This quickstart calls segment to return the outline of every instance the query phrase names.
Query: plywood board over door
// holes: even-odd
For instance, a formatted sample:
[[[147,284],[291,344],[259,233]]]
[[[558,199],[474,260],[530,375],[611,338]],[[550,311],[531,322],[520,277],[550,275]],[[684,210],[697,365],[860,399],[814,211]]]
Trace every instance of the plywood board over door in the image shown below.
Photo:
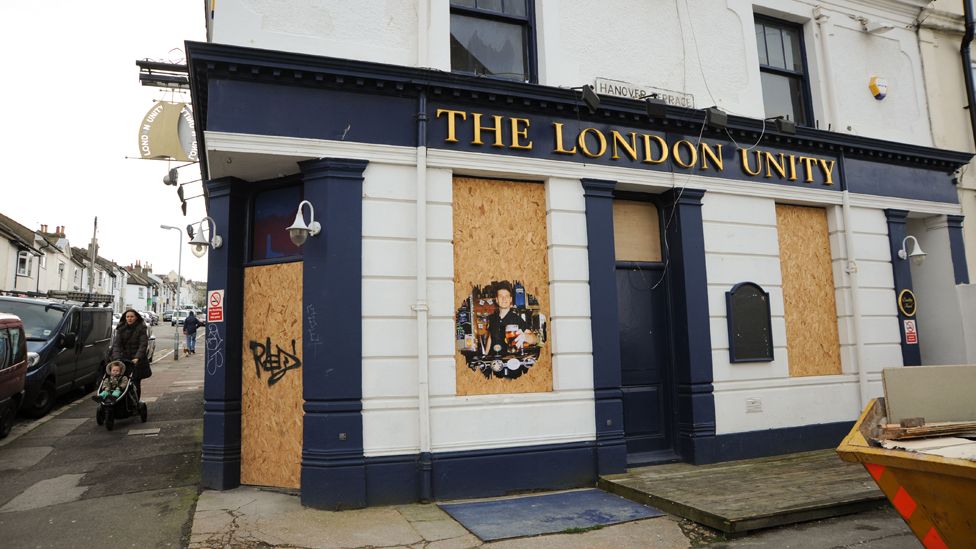
[[[826,212],[821,208],[777,204],[776,213],[784,302],[789,372],[791,376],[833,375],[842,373],[833,275]]]
[[[537,298],[540,313],[550,319],[549,282],[545,190],[543,184],[535,183],[458,177],[453,180],[454,263],[455,308],[460,307],[475,286],[483,287],[495,281],[520,281],[527,292]],[[542,348],[538,361],[516,380],[493,376],[487,378],[481,373],[469,368],[462,354],[456,353],[456,386],[458,395],[542,392],[552,390],[552,363],[549,347],[552,337]]]
[[[243,334],[241,466],[241,483],[246,484],[293,488],[300,487],[300,472],[303,418],[302,381],[302,262],[245,268]]]

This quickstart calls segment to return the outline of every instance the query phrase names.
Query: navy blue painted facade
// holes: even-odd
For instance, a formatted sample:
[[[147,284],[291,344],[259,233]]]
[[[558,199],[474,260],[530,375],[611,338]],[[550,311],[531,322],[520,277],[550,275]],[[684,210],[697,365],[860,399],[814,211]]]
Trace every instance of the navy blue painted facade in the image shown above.
[[[672,220],[666,226],[671,282],[673,351],[678,421],[677,450],[684,460],[699,464],[703,458],[699,455],[701,445],[715,435],[715,414],[712,383],[713,379],[704,240],[701,208],[702,190],[684,188],[674,190],[665,195],[665,218]]]
[[[613,181],[583,179],[587,226],[596,434],[594,441],[470,451],[375,457],[364,456],[362,405],[362,201],[364,160],[320,159],[298,164],[305,198],[313,203],[324,233],[308,239],[303,249],[303,383],[304,413],[301,486],[302,503],[315,507],[337,509],[437,499],[499,495],[515,491],[591,486],[597,475],[623,471],[626,466],[613,238]],[[662,163],[649,163],[606,152],[596,157],[555,153],[555,124],[563,124],[564,146],[581,148],[575,136],[588,127],[587,147],[600,148],[595,129],[609,139],[613,131],[657,136],[672,146],[682,140],[695,143],[702,123],[701,111],[668,106],[666,119],[648,119],[639,101],[604,97],[598,113],[580,112],[578,94],[570,90],[385,65],[191,42],[188,50],[198,141],[205,150],[204,130],[415,147],[419,142],[432,148],[688,173],[674,162],[674,149]],[[703,463],[829,447],[850,428],[850,422],[716,436],[710,334],[700,189],[677,189],[663,195],[671,301],[677,451],[686,462]],[[720,152],[725,169],[701,169],[701,158],[690,171],[701,175],[800,188],[841,190],[845,184],[851,192],[952,203],[958,202],[949,172],[969,160],[969,155],[801,128],[795,136],[777,135],[759,121],[730,116],[730,130],[740,142],[756,142],[776,158],[807,156],[835,163],[833,184],[827,185],[818,163],[809,168],[816,180],[807,184],[800,166],[797,178],[746,174],[739,151],[723,132],[705,128],[702,139]],[[231,489],[240,483],[241,371],[241,346],[247,209],[243,182],[228,179],[208,182],[209,210],[227,244],[210,252],[209,289],[225,289],[225,323],[208,326],[202,483],[208,488]],[[492,147],[493,131],[483,130],[485,145],[472,144],[472,112],[484,114],[483,124],[493,124],[492,114],[504,116],[503,147]],[[966,274],[959,217],[948,216],[957,283]],[[511,117],[531,119],[532,150],[513,148]],[[435,116],[437,108],[467,111],[466,126],[457,126],[457,142],[448,142],[446,118]],[[901,244],[907,211],[888,211],[893,258]],[[912,287],[907,262],[893,261],[896,288]],[[918,348],[903,343],[903,352],[917,354]],[[503,467],[505,475],[483,474]],[[690,154],[689,146],[679,145],[679,153]]]
[[[895,294],[899,295],[902,290],[913,290],[912,278],[910,267],[910,260],[903,260],[898,257],[898,252],[902,247],[902,242],[907,235],[906,226],[908,211],[895,209],[885,209],[889,236],[889,244],[893,274]],[[921,364],[921,357],[918,343],[911,344],[907,342],[904,327],[904,323],[907,318],[899,308],[898,313],[901,346],[904,366],[915,366]],[[917,318],[913,318],[917,324]]]
[[[204,428],[202,450],[202,484],[205,488],[230,489],[240,485],[241,445],[241,405],[242,385],[241,370],[243,326],[243,270],[245,251],[245,220],[247,209],[241,180],[225,178],[205,183],[209,198],[208,211],[225,243],[222,247],[208,250],[208,291],[224,290],[224,321],[207,323],[205,353],[206,378],[204,389]]]
[[[588,179],[583,179],[588,249],[588,262],[591,324],[593,352],[593,368],[596,430],[596,453],[598,474],[609,474],[625,471],[627,462],[627,452],[625,447],[619,335],[613,220],[613,193],[616,183],[612,181]]]
[[[341,159],[320,159],[300,162],[305,196],[317,209],[323,228],[319,235],[309,238],[304,247],[303,286],[303,384],[304,414],[301,472],[302,503],[312,507],[335,509],[364,507],[367,503],[366,471],[363,448],[362,400],[362,324],[360,319],[362,308],[362,188],[366,161]]]
[[[208,131],[217,131],[407,146],[416,146],[413,121],[416,101],[409,97],[378,95],[362,91],[329,90],[323,98],[323,90],[302,86],[285,86],[269,83],[219,79],[209,81]]]
[[[967,262],[962,232],[963,216],[953,215],[947,215],[947,220],[948,232],[955,284],[969,284],[969,278]]]
[[[705,464],[824,449],[833,448],[849,433],[855,422],[851,421],[801,426],[796,427],[744,432],[721,435],[699,439],[696,444],[696,464]]]
[[[845,157],[842,162],[847,186],[850,192],[855,193],[958,204],[958,195],[954,179],[949,172],[914,166],[907,166],[880,160]]]

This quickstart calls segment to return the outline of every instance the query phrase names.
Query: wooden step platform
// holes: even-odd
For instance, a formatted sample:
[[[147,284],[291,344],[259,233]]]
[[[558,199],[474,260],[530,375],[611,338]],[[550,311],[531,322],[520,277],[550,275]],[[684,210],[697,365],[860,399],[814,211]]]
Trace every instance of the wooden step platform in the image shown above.
[[[635,468],[624,474],[601,477],[597,483],[600,488],[732,535],[760,529],[859,512],[880,505],[885,498],[862,465],[842,462],[832,449],[765,458],[698,466],[682,463]]]

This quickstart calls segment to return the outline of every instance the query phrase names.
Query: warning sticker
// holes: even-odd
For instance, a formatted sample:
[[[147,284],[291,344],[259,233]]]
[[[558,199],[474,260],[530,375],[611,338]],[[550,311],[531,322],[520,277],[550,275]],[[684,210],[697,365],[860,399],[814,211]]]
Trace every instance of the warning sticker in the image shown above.
[[[207,322],[223,322],[223,312],[224,290],[213,290],[208,292],[207,307]]]
[[[916,325],[916,321],[911,319],[904,320],[904,325],[905,339],[907,344],[918,344],[918,337]]]

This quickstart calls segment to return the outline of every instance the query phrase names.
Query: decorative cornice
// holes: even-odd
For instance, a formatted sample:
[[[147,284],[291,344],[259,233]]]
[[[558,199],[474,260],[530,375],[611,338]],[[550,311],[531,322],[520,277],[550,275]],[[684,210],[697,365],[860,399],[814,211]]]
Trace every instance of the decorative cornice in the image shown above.
[[[248,80],[273,84],[303,86],[350,91],[376,95],[413,96],[426,89],[430,100],[477,101],[504,108],[528,109],[553,116],[578,117],[582,120],[605,123],[614,121],[661,131],[699,133],[702,125],[702,110],[668,106],[666,119],[649,119],[642,101],[602,95],[600,108],[593,114],[579,108],[578,92],[569,89],[463,75],[418,68],[207,43],[187,42],[188,63],[198,138],[202,142],[206,131],[207,87],[209,79]],[[849,157],[875,159],[950,172],[970,161],[972,154],[800,127],[794,135],[777,134],[762,120],[728,115],[728,131],[736,140],[759,141],[768,146],[785,146],[821,153],[844,154]],[[703,138],[724,137],[726,132],[705,128]]]

